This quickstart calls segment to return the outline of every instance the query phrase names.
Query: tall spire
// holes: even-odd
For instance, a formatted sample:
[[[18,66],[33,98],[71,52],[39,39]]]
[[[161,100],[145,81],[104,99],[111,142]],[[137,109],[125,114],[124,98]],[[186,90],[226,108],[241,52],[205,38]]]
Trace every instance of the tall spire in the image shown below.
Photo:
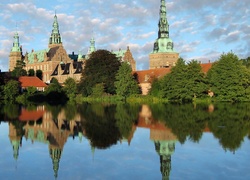
[[[169,37],[169,25],[167,20],[167,16],[166,5],[165,0],[161,0],[160,10],[159,14],[160,16],[158,26],[159,30],[158,31],[158,38],[155,42],[154,44],[154,48],[152,53],[161,53],[170,52],[174,52],[174,48],[173,50],[174,45],[172,41]]]
[[[14,35],[14,39],[13,46],[11,50],[11,52],[21,52],[21,49],[19,41],[19,36],[17,30],[16,33]]]
[[[55,11],[53,26],[52,25],[53,29],[50,37],[49,43],[50,45],[53,44],[60,44],[62,43],[60,34],[59,30],[59,26],[56,13]]]
[[[165,37],[167,37],[168,39],[169,35],[169,27],[167,19],[167,15],[166,17],[167,14],[166,9],[165,0],[161,0],[160,13],[159,12],[160,17],[158,25],[159,29],[158,34],[158,38]]]

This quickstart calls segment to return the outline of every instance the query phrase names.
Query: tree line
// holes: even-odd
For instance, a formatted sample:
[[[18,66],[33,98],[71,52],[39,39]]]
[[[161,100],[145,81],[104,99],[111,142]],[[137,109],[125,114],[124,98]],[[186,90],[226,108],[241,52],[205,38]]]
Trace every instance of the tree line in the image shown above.
[[[42,77],[42,72],[29,70],[28,74],[23,68],[26,65],[21,61],[17,61],[17,65],[11,73],[12,78],[7,81],[1,80],[0,98],[7,100],[14,100],[18,97],[23,101],[28,98],[33,101],[38,100],[66,101],[84,98],[93,99],[105,99],[126,100],[127,98],[134,97],[146,99],[150,97],[178,102],[191,102],[200,99],[207,99],[219,101],[249,101],[250,97],[250,73],[249,69],[250,65],[250,58],[240,60],[234,53],[230,52],[226,54],[222,54],[219,59],[215,62],[206,74],[202,70],[200,63],[194,60],[186,63],[183,58],[179,58],[175,66],[171,68],[171,72],[160,79],[156,78],[152,82],[150,91],[148,96],[140,96],[141,92],[140,86],[135,74],[133,76],[131,66],[126,62],[122,62],[112,53],[106,50],[97,50],[91,54],[89,59],[85,61],[85,66],[82,73],[80,82],[76,82],[73,78],[68,78],[62,85],[54,77],[43,94],[37,93],[35,89],[31,87],[26,89],[25,93],[20,94],[19,89],[19,85],[17,78],[24,75],[36,75]]]

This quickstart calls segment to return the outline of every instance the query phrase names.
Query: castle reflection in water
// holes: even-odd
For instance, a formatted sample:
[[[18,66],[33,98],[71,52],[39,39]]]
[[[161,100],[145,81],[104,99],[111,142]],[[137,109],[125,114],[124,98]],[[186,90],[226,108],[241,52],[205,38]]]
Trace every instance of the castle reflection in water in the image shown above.
[[[22,139],[24,136],[26,140],[30,140],[34,143],[39,142],[43,143],[48,144],[49,150],[49,154],[52,160],[54,173],[54,176],[57,177],[59,166],[60,159],[62,155],[64,145],[69,137],[78,137],[81,142],[83,136],[86,137],[86,130],[82,127],[82,122],[85,118],[78,113],[74,114],[73,118],[68,120],[64,108],[59,113],[55,115],[52,111],[47,110],[45,106],[39,106],[34,110],[28,110],[24,108],[20,108],[20,114],[18,118],[18,122],[22,124],[20,129],[16,122],[9,121],[9,138],[13,148],[13,155],[15,159],[18,159],[19,149],[22,145]],[[160,158],[160,170],[162,174],[163,179],[168,179],[170,174],[171,168],[171,156],[175,150],[175,144],[178,138],[173,134],[171,129],[166,126],[164,122],[157,121],[153,118],[152,113],[148,105],[142,105],[138,117],[138,121],[132,124],[130,133],[127,138],[123,137],[119,141],[130,143],[133,137],[134,132],[138,128],[145,128],[150,129],[150,138],[154,143],[156,152],[157,152]],[[89,143],[93,149],[96,148],[92,146],[91,142]]]

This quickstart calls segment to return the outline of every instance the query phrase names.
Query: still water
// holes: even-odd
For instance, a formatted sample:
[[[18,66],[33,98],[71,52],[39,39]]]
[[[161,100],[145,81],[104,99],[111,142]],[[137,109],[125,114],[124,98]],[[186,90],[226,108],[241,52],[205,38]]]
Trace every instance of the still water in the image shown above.
[[[0,179],[73,179],[181,179],[243,179],[250,179],[250,104],[229,104],[197,105],[190,104],[182,105],[159,104],[155,105],[134,105],[122,104],[114,105],[88,104],[78,105],[68,104],[64,106],[35,106],[21,107],[17,105],[9,105],[1,106],[0,119]]]

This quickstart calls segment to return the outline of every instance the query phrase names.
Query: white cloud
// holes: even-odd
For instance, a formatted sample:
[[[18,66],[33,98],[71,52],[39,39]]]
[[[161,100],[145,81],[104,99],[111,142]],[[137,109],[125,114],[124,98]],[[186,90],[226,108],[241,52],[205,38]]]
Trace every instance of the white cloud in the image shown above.
[[[88,51],[90,37],[94,37],[96,41],[96,46],[98,49],[103,48],[110,50],[115,50],[120,48],[124,49],[129,45],[140,70],[148,67],[148,55],[152,51],[154,42],[157,37],[160,1],[150,0],[119,1],[89,0],[84,1],[80,0],[69,1],[65,0],[59,0],[46,3],[42,1],[24,0],[20,3],[20,0],[13,0],[0,3],[1,12],[0,27],[0,45],[1,49],[0,60],[0,67],[7,71],[8,58],[8,54],[11,48],[13,40],[13,35],[17,28],[20,38],[20,42],[23,46],[24,51],[31,51],[31,49],[43,49],[47,48],[48,40],[52,29],[52,25],[55,11],[56,9],[63,42],[65,47],[68,52],[83,50]],[[250,22],[249,15],[248,0],[239,1],[235,0],[228,1],[209,0],[211,1],[201,0],[172,0],[167,2],[167,14],[170,27],[170,36],[175,44],[175,50],[179,52],[181,57],[188,59],[196,58],[205,60],[210,59],[216,59],[220,53],[232,50],[237,53],[243,58],[249,57],[249,51]]]

